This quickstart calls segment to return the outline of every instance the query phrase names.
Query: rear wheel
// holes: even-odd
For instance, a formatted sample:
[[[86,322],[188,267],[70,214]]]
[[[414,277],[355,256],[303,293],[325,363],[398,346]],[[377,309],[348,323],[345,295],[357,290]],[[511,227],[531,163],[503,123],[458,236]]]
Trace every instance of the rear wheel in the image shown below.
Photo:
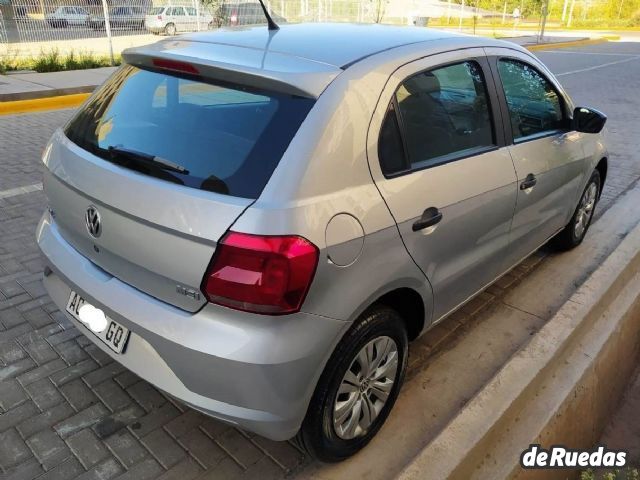
[[[171,36],[176,35],[177,29],[176,31],[176,26],[172,23],[170,23],[165,26],[165,32],[166,34]]]
[[[595,169],[590,179],[585,188],[571,220],[562,231],[557,234],[551,241],[551,245],[560,250],[568,250],[576,247],[582,242],[591,223],[597,202],[600,195],[601,181],[599,172]]]
[[[368,444],[382,426],[395,402],[404,378],[407,362],[408,342],[406,329],[403,320],[396,311],[384,306],[377,306],[365,312],[339,343],[327,364],[314,393],[297,439],[298,443],[314,457],[325,462],[336,462],[351,456]]]

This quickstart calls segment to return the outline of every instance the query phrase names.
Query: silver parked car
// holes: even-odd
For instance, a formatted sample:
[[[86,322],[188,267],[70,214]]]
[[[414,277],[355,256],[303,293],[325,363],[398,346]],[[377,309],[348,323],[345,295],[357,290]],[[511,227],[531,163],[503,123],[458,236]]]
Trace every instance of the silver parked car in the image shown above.
[[[176,35],[177,33],[192,32],[210,29],[214,27],[213,16],[204,9],[199,10],[193,7],[173,6],[152,7],[145,17],[145,25],[147,30],[155,34],[164,33],[168,35]]]
[[[78,6],[59,6],[55,11],[45,16],[45,21],[54,28],[73,26],[85,26],[89,17],[89,13],[85,8]]]
[[[126,29],[143,29],[145,25],[145,14],[142,7],[134,6],[116,6],[109,10],[109,27],[115,29],[119,28]],[[104,14],[101,12],[89,17],[86,24],[91,28],[96,29],[105,29],[106,25]]]
[[[44,153],[44,185],[50,204],[37,229],[37,240],[47,262],[44,283],[52,299],[98,347],[151,384],[213,417],[278,441],[296,436],[301,445],[323,461],[338,461],[360,450],[378,432],[397,398],[407,365],[408,342],[445,317],[550,239],[565,250],[583,241],[607,174],[607,153],[601,132],[606,118],[596,110],[575,107],[561,85],[535,56],[515,44],[421,28],[371,25],[298,24],[271,31],[261,27],[195,34],[125,51],[123,66],[92,96],[65,127],[55,133]]]

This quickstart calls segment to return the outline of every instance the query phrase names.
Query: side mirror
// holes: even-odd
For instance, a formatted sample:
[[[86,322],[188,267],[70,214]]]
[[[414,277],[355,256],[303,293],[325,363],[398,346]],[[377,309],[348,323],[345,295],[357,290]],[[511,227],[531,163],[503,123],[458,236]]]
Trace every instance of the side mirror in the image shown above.
[[[579,132],[588,133],[599,133],[603,128],[607,119],[606,115],[594,109],[585,107],[578,107],[574,109],[573,118],[573,129]]]

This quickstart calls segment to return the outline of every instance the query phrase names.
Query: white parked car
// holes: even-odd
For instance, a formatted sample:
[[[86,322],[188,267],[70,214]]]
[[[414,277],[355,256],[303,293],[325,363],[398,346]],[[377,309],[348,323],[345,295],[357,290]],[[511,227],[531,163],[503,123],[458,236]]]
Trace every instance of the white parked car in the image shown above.
[[[161,6],[159,7],[153,7],[146,16],[145,22],[147,30],[155,34],[164,33],[168,35],[174,35],[180,32],[192,32],[200,30],[206,30],[212,27],[213,23],[213,16],[209,13],[203,10],[198,13],[195,7],[171,6]]]
[[[45,18],[48,24],[55,28],[71,26],[85,26],[89,16],[89,12],[82,7],[74,6],[60,6],[52,14],[47,14]]]

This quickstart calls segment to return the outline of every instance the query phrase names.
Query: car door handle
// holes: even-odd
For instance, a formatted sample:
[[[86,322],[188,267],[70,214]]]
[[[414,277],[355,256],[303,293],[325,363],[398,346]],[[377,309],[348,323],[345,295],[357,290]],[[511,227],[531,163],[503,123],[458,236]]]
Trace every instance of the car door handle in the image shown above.
[[[535,175],[530,173],[520,185],[520,190],[525,190],[531,188],[536,185],[537,181]]]
[[[443,217],[442,213],[435,207],[428,207],[423,213],[420,219],[415,222],[412,226],[412,230],[415,232],[435,225],[441,221]]]

